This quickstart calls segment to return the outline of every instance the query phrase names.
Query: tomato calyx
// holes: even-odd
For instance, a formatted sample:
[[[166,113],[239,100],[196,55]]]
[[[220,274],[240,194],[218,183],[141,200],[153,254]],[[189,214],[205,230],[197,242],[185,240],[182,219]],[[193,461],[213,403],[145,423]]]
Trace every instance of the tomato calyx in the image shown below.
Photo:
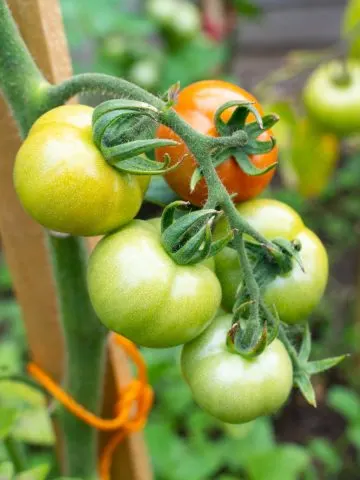
[[[177,264],[184,265],[194,264],[202,261],[215,255],[226,246],[233,237],[233,231],[228,232],[224,237],[217,240],[213,240],[212,227],[215,218],[222,213],[218,210],[206,208],[188,212],[184,215],[180,215],[181,211],[187,210],[190,206],[189,202],[179,201],[175,201],[166,207],[163,212],[161,220],[161,239],[163,247],[166,251]]]
[[[245,174],[251,176],[260,176],[272,170],[276,167],[277,161],[264,168],[258,168],[252,162],[250,156],[265,154],[271,151],[275,147],[276,143],[274,138],[270,136],[270,140],[262,141],[257,138],[264,132],[273,127],[280,118],[274,114],[266,115],[262,117],[253,104],[250,102],[235,100],[224,103],[215,113],[214,122],[217,131],[220,136],[214,138],[214,148],[212,154],[212,160],[215,168],[232,157]],[[193,191],[202,177],[201,167],[195,169],[190,182],[191,191]],[[222,118],[223,113],[230,108],[235,108],[231,116],[226,123]],[[247,120],[249,115],[255,116],[255,121],[249,123]]]
[[[175,169],[179,163],[170,166],[170,156],[165,156],[163,162],[159,162],[151,160],[143,155],[157,148],[167,146],[175,146],[179,143],[172,140],[164,139],[153,139],[152,134],[153,130],[159,119],[160,112],[153,106],[144,102],[124,99],[120,100],[109,100],[99,105],[94,111],[92,122],[93,126],[93,138],[95,144],[109,164],[118,171],[139,175],[161,175]]]
[[[304,397],[310,405],[316,407],[316,396],[311,381],[311,376],[325,371],[337,365],[347,357],[350,355],[346,354],[320,360],[310,361],[309,358],[311,354],[311,335],[308,323],[304,327],[300,346],[297,350],[290,342],[286,331],[284,325],[282,325],[279,331],[279,338],[284,344],[289,354],[293,364],[293,373],[294,385],[298,387]],[[291,327],[287,327],[289,330]]]

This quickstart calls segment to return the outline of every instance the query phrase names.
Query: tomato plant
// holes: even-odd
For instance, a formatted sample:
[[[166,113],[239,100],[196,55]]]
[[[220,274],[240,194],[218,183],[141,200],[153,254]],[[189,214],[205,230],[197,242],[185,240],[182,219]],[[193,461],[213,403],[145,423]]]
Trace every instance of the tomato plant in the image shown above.
[[[109,166],[92,141],[91,121],[93,109],[86,106],[62,106],[48,112],[38,119],[31,129],[16,158],[14,173],[15,187],[20,200],[27,212],[45,227],[51,230],[85,236],[103,234],[129,222],[138,213],[150,177],[121,174]]]
[[[322,243],[314,233],[305,227],[301,218],[296,212],[285,204],[274,200],[257,199],[237,206],[238,211],[256,228],[267,238],[272,239],[282,237],[292,241],[299,241],[301,245],[299,255],[301,264],[294,261],[291,270],[283,274],[278,274],[264,288],[264,297],[269,306],[275,306],[281,320],[288,323],[303,323],[320,300],[326,287],[328,276],[328,261],[326,252]],[[238,257],[235,251],[227,247],[216,256],[216,272],[222,286],[223,296],[223,304],[230,312],[235,302],[237,290],[242,281],[243,276]],[[219,232],[227,227],[224,221],[220,221],[218,227]]]
[[[330,132],[334,132],[342,136],[360,132],[360,126],[359,112],[360,106],[360,64],[355,61],[333,61],[317,68],[309,78],[304,88],[304,102],[308,112],[311,117]]]
[[[292,365],[286,349],[279,340],[275,340],[258,356],[254,359],[248,360],[231,351],[226,344],[226,337],[232,323],[232,315],[223,315],[217,317],[207,329],[197,338],[183,347],[181,358],[181,365],[183,374],[190,387],[195,400],[201,408],[222,421],[230,423],[243,423],[248,422],[260,416],[276,412],[285,402],[290,392],[293,381],[292,374]]]
[[[102,240],[95,249],[90,259],[88,277],[89,293],[95,309],[100,319],[108,328],[124,335],[140,345],[159,348],[164,348],[185,343],[199,334],[213,318],[221,301],[221,289],[215,274],[205,266],[200,264],[188,266],[177,265],[165,252],[160,242],[160,234],[157,226],[151,223],[137,220]]]
[[[176,112],[198,132],[207,135],[218,136],[214,123],[215,112],[224,103],[231,100],[251,101],[261,114],[263,109],[252,95],[238,86],[222,81],[199,81],[187,87],[180,92],[175,107]],[[180,167],[166,175],[166,179],[171,188],[184,199],[189,201],[195,205],[200,206],[204,204],[208,196],[206,183],[202,178],[192,191],[190,184],[192,176],[197,166],[197,162],[184,142],[175,133],[165,126],[160,126],[157,132],[158,138],[170,138],[180,142],[178,147],[162,148],[157,149],[156,154],[157,159],[161,161],[165,154],[169,155],[173,164],[181,160]],[[250,176],[244,173],[233,157],[217,166],[217,172],[226,189],[233,197],[235,201],[242,201],[247,200],[261,193],[270,181],[274,173],[274,169],[259,176]],[[256,155],[250,155],[251,162],[258,168],[263,169],[275,163],[277,159],[277,150],[275,146],[270,152]],[[264,131],[259,137],[259,141],[270,141],[271,131]],[[228,121],[233,110],[227,109],[222,115],[224,121]],[[249,115],[249,120],[254,120],[253,116]]]

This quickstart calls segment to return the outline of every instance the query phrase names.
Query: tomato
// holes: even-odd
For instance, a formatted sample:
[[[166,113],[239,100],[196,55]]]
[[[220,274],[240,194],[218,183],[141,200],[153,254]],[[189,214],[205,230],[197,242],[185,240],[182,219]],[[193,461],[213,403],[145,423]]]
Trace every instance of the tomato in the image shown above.
[[[140,208],[150,177],[119,173],[107,163],[93,142],[91,124],[93,108],[81,105],[58,107],[46,113],[36,121],[19,151],[16,158],[14,173],[14,183],[19,198],[26,211],[43,226],[51,230],[78,235],[98,235],[111,231],[133,219]]]
[[[317,122],[324,128],[339,135],[346,135],[360,132],[360,64],[349,60],[346,66],[346,70],[349,76],[349,79],[341,78],[344,73],[344,66],[338,61],[333,61],[327,64],[322,65],[315,70],[306,83],[303,94],[304,96],[304,102],[310,117]]]
[[[135,220],[126,226],[101,240],[90,257],[88,275],[89,294],[95,310],[106,327],[123,335],[138,344],[149,347],[164,348],[185,343],[201,333],[215,315],[221,301],[221,287],[214,273],[202,264],[183,266],[178,265],[170,258],[161,245],[159,229],[157,223]]]
[[[217,109],[226,102],[232,100],[240,100],[251,101],[262,115],[262,108],[253,96],[239,87],[223,81],[207,80],[194,83],[181,91],[175,109],[179,115],[200,133],[212,136],[217,136],[214,121],[214,116]],[[190,189],[190,180],[197,164],[184,142],[170,129],[162,125],[158,129],[157,134],[158,138],[168,138],[179,142],[179,146],[159,148],[156,152],[157,161],[162,161],[165,154],[170,156],[172,163],[182,160],[180,166],[168,173],[165,177],[169,185],[178,195],[196,205],[200,206],[204,204],[207,198],[207,187],[203,178],[197,185],[192,193]],[[274,173],[274,169],[260,176],[249,176],[244,173],[233,158],[230,158],[217,167],[217,172],[224,185],[230,194],[235,194],[234,200],[239,202],[249,199],[261,193],[270,181]],[[276,162],[277,156],[276,146],[271,152],[264,154],[251,156],[252,163],[259,168],[264,168]],[[262,141],[270,141],[271,131],[265,131],[257,138]],[[227,109],[223,115],[223,120],[226,121],[231,117],[232,109]],[[249,116],[251,121],[255,120],[253,116]]]
[[[328,261],[325,248],[317,236],[305,226],[299,215],[287,205],[275,200],[257,199],[237,206],[239,213],[256,229],[268,239],[280,237],[290,240],[299,240],[301,244],[300,258],[303,263],[304,272],[294,260],[292,270],[287,274],[279,275],[266,286],[264,294],[265,300],[269,306],[275,305],[281,320],[291,324],[304,322],[319,302],[326,287],[328,276]],[[237,289],[242,280],[242,275],[238,257],[235,251],[227,247],[216,256],[216,272],[222,286],[223,298],[223,305],[228,311],[232,310]],[[225,221],[220,220],[217,229],[217,234],[221,236],[227,227]]]
[[[181,358],[181,366],[184,377],[189,385],[196,403],[203,409],[223,422],[232,423],[246,423],[258,417],[276,412],[285,402],[290,392],[293,381],[292,365],[288,354],[282,343],[276,338],[260,355],[252,359],[246,359],[239,354],[229,350],[226,344],[227,333],[232,324],[232,316],[228,314],[217,317],[201,335],[183,347]]]

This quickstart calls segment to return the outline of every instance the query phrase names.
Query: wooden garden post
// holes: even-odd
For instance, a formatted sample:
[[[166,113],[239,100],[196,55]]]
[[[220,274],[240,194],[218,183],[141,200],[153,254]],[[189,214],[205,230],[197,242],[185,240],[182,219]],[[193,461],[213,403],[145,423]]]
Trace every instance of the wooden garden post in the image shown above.
[[[6,257],[12,276],[17,299],[22,309],[30,352],[35,362],[56,380],[60,381],[62,377],[64,353],[64,343],[58,318],[55,291],[47,249],[45,231],[24,212],[14,192],[12,177],[14,158],[20,145],[20,139],[14,122],[4,101],[0,96],[0,229]],[[61,18],[60,8],[57,0],[7,0],[23,37],[38,65],[50,82],[57,83],[71,76],[71,65]],[[138,433],[130,436],[121,444],[114,458],[112,476],[112,480],[150,480],[152,476],[142,434]],[[131,377],[127,358],[113,345],[109,345],[104,401],[104,415],[113,416],[113,406],[119,389],[127,383]],[[103,436],[101,442],[107,441]],[[57,441],[61,444],[59,435]]]

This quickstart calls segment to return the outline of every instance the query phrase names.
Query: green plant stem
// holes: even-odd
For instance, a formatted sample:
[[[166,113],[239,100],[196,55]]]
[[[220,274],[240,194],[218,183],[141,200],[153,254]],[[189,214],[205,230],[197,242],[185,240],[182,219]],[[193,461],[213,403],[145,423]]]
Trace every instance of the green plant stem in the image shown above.
[[[37,117],[38,113],[42,106],[40,100],[42,92],[48,87],[48,83],[42,75],[31,56],[28,52],[25,44],[20,36],[16,25],[6,4],[5,0],[0,0],[0,87],[17,121],[22,136],[25,136],[30,126]]]
[[[85,245],[83,239],[70,237],[63,239],[51,237],[49,241],[49,252],[52,258],[57,289],[57,293],[66,345],[67,358],[65,368],[66,376],[64,386],[68,393],[94,413],[99,413],[100,403],[100,393],[102,389],[102,371],[104,363],[103,353],[106,340],[106,335],[96,318],[88,298],[85,274],[86,268]],[[19,127],[21,135],[25,137],[33,122],[44,112],[66,101],[59,95],[54,97],[49,93],[53,91],[38,69],[19,34],[5,1],[0,0],[0,88],[11,109]],[[63,409],[59,410],[60,427],[63,432],[66,474],[86,480],[98,480],[97,467],[98,433]]]
[[[6,451],[14,467],[16,473],[19,473],[27,469],[25,453],[23,449],[21,444],[20,444],[9,434],[3,441]]]
[[[79,238],[70,236],[66,238],[50,236],[49,240],[58,292],[67,350],[67,370],[65,376],[65,388],[77,401],[93,412],[98,412],[100,404],[102,388],[104,348],[106,336],[106,331],[97,318],[91,306],[86,286],[87,251],[83,241]],[[89,426],[74,416],[62,407],[60,410],[61,426],[67,432],[65,446],[66,471],[68,475],[88,480],[97,479],[97,453],[98,447],[93,428]]]

